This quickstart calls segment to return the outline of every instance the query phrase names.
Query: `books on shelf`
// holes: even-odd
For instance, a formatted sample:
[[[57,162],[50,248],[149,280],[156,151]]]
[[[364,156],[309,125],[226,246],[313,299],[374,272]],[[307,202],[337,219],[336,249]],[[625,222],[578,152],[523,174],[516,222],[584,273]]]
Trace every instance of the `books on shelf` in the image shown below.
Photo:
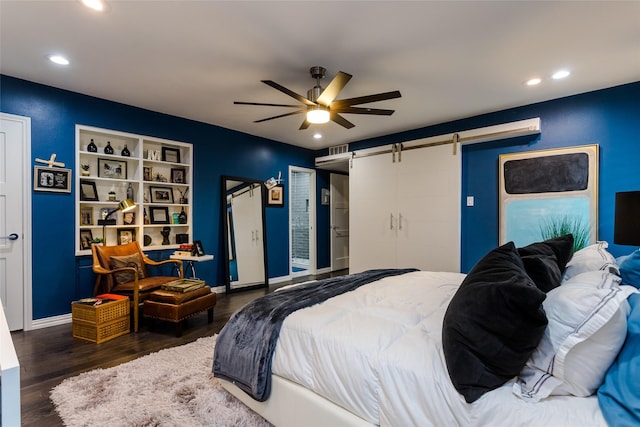
[[[181,250],[176,250],[173,255],[180,256],[186,256],[184,257],[192,256],[192,252],[191,251]]]

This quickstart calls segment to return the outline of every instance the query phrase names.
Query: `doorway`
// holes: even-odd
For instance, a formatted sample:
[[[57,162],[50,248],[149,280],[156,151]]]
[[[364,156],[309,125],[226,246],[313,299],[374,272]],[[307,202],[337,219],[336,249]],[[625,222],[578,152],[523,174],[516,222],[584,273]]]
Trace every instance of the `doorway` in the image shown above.
[[[302,276],[316,273],[316,219],[315,186],[316,178],[314,169],[289,166],[289,251],[290,255],[289,272],[292,277]]]
[[[31,329],[32,314],[31,293],[31,235],[25,235],[25,230],[31,230],[31,204],[30,191],[31,153],[30,118],[0,113],[0,152],[4,154],[0,159],[0,295],[10,331]]]
[[[349,176],[340,174],[330,173],[330,227],[331,231],[330,238],[331,267],[331,271],[343,270],[349,268]]]

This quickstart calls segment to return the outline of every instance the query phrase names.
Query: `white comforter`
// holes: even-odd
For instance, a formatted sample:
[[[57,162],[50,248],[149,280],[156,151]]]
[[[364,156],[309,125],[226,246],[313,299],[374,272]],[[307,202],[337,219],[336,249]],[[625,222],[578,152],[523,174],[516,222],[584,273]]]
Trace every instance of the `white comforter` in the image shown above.
[[[522,401],[511,392],[511,382],[485,395],[473,404],[467,404],[453,386],[448,376],[441,343],[442,320],[448,304],[465,275],[456,273],[415,272],[400,276],[386,278],[329,300],[324,303],[292,313],[284,322],[273,360],[273,373],[303,385],[375,425],[404,427],[411,426],[576,426],[580,427],[606,425],[595,398],[553,397],[535,404]]]

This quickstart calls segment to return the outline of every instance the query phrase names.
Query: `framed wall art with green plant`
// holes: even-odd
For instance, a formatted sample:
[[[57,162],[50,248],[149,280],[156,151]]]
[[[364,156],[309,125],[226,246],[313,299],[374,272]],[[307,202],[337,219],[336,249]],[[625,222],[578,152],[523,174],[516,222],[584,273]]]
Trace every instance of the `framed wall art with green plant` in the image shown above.
[[[570,233],[574,235],[574,250],[578,250],[597,241],[597,199],[598,169],[598,145],[586,145],[566,148],[501,155],[499,161],[499,192],[500,244],[512,241],[519,247],[538,241],[544,240]]]

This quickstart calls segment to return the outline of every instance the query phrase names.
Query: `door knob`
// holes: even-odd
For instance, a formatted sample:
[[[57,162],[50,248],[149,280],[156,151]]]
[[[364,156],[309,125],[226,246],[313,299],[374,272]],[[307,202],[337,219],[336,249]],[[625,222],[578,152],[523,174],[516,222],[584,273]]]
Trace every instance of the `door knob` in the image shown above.
[[[0,236],[0,239],[3,239],[16,240],[20,237],[19,236],[17,233],[13,233],[8,236]]]

